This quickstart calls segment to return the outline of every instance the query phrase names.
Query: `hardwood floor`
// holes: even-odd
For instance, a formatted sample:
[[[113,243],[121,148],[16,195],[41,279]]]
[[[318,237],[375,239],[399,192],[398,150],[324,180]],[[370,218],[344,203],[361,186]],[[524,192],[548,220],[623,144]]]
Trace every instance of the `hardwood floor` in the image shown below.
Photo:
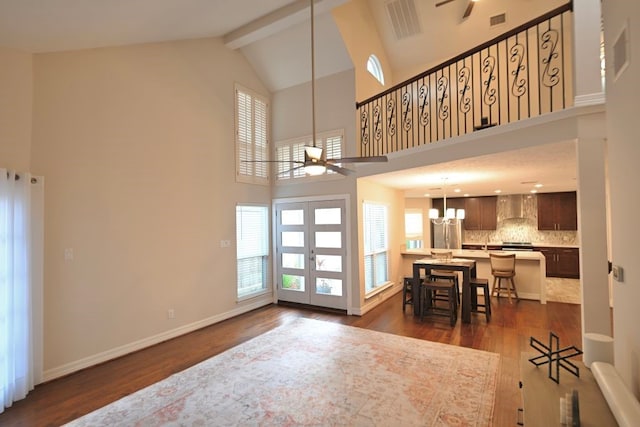
[[[362,317],[341,315],[303,308],[272,305],[202,329],[183,336],[38,386],[28,396],[0,414],[0,426],[55,426],[63,424],[230,348],[249,339],[298,317],[307,317],[411,337],[494,352],[502,355],[494,416],[494,426],[514,426],[516,419],[516,410],[520,405],[520,393],[518,388],[520,352],[529,351],[529,338],[533,336],[546,342],[550,330],[560,336],[560,345],[581,345],[580,305],[551,302],[545,305],[525,300],[510,305],[505,299],[492,299],[493,317],[488,324],[482,314],[472,314],[472,324],[462,324],[459,319],[455,327],[450,327],[447,317],[425,318],[424,323],[413,317],[410,305],[404,314],[401,308],[401,294],[398,294]]]

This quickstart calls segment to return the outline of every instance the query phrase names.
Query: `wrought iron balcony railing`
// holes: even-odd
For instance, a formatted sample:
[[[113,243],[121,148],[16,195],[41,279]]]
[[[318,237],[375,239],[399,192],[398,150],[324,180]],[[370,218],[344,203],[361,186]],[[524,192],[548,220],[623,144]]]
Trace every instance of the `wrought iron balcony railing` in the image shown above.
[[[508,123],[564,109],[573,105],[572,41],[572,2],[567,4],[420,74],[356,105],[360,119],[360,155],[382,155],[458,136],[489,127]]]

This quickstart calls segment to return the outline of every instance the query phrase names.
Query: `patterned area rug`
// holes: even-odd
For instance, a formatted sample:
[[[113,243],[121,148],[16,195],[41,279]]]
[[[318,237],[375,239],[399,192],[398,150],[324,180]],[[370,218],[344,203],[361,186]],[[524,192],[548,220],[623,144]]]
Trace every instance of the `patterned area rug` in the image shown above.
[[[409,338],[327,322],[300,318],[246,342],[192,367],[71,422],[68,426],[251,426],[255,425],[304,426],[491,426],[500,355],[492,353]]]

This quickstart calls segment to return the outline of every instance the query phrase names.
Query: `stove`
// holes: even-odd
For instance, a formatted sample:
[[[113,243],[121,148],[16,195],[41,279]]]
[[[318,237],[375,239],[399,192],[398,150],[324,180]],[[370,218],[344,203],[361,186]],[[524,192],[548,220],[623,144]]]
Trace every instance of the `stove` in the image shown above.
[[[533,246],[531,242],[502,242],[502,246],[501,248],[502,250],[513,251],[533,251]]]

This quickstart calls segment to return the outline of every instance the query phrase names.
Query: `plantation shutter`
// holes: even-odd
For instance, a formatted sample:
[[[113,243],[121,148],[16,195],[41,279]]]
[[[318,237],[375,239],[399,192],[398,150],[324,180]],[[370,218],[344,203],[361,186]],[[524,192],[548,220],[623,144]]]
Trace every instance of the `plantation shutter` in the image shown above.
[[[269,160],[268,136],[269,106],[265,98],[248,90],[236,85],[236,172],[237,180],[241,182],[268,184],[269,172],[269,163],[260,161]]]

